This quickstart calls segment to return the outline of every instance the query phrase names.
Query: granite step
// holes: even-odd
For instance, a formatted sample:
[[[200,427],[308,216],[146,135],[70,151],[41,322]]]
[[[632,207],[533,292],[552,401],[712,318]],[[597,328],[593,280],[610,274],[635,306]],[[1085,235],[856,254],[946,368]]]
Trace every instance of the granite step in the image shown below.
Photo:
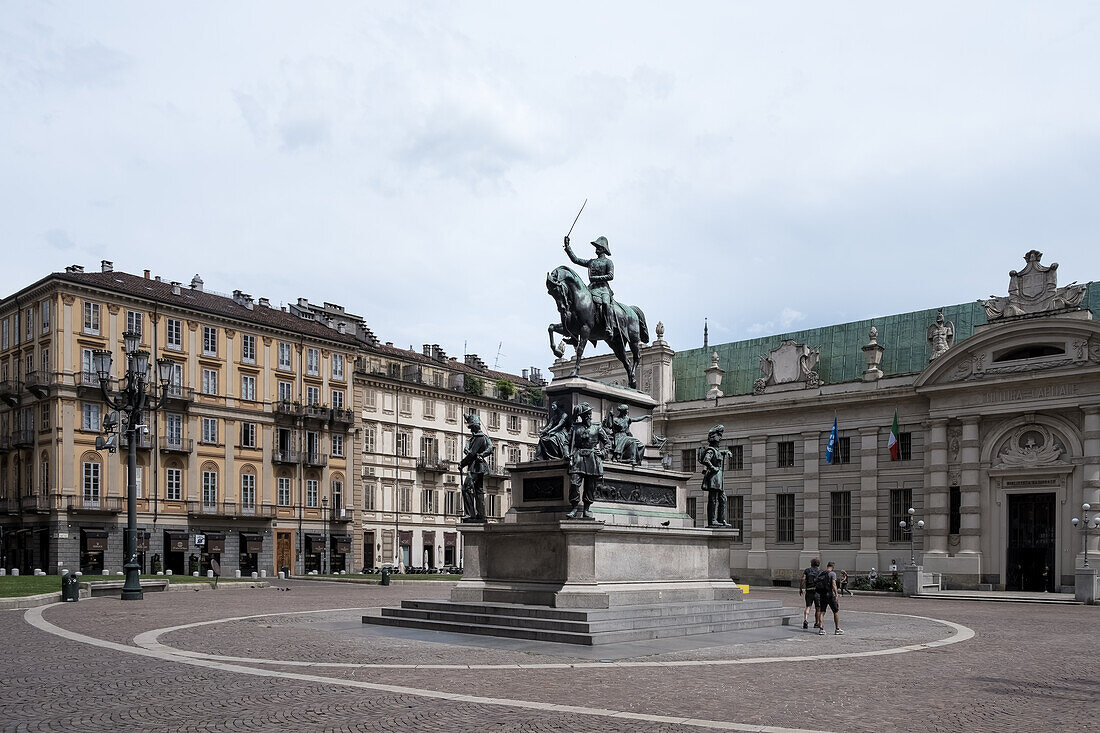
[[[626,628],[635,629],[648,628],[665,625],[701,625],[728,621],[770,618],[780,614],[781,608],[716,609],[709,611],[700,611],[629,617],[607,618],[597,617],[593,620],[579,621],[549,618],[505,616],[500,614],[488,614],[475,612],[426,609],[404,606],[397,608],[384,608],[382,612],[384,616],[396,618],[449,621],[480,625],[510,626],[580,633],[595,633],[619,630]]]
[[[580,610],[506,604],[455,603],[447,601],[413,601],[403,601],[401,607],[382,608],[382,616],[363,616],[363,622],[370,624],[587,645],[643,640],[785,625],[798,615],[798,609],[784,608],[776,601],[713,601]]]
[[[1085,605],[1080,601],[1076,600],[1073,595],[1062,593],[1033,593],[1016,595],[1011,592],[996,591],[991,592],[941,591],[939,592],[923,592],[911,597],[917,599],[954,600],[995,602],[1005,602],[1039,604],[1056,605]]]

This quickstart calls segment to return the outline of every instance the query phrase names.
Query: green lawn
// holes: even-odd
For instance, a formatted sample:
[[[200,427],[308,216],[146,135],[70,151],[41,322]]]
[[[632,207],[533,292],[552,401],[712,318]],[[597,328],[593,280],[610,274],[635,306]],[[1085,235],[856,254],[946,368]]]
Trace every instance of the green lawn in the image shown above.
[[[60,576],[55,575],[37,576],[8,576],[0,577],[0,597],[18,597],[53,592],[60,592],[61,587]],[[198,578],[191,576],[171,576],[141,575],[141,579],[168,579],[172,584],[209,582],[213,579],[203,577]],[[123,580],[124,576],[81,575],[80,582],[86,582],[112,580]],[[232,579],[222,578],[221,583],[251,581],[251,578]]]

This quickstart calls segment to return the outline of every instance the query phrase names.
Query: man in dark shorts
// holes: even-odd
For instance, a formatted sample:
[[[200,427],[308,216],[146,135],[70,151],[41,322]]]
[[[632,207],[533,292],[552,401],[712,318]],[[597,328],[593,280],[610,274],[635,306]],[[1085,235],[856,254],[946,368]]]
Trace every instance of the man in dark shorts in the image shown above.
[[[835,627],[834,634],[843,636],[844,632],[839,626],[839,612],[837,578],[832,561],[826,565],[824,589],[821,582],[818,583],[815,601],[819,635],[825,635],[824,625],[824,616],[826,608],[832,609]]]
[[[810,567],[804,570],[800,580],[799,592],[800,596],[805,592],[805,605],[803,625],[803,629],[808,629],[808,618],[811,607],[815,606],[815,584],[818,574],[822,572],[820,568],[820,562],[818,558],[812,558]],[[819,628],[816,611],[815,614],[815,624],[814,628]]]

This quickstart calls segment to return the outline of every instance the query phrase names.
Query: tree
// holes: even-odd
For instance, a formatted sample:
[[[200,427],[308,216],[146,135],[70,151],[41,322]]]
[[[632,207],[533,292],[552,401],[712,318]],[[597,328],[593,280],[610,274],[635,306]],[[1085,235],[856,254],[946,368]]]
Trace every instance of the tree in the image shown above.
[[[542,389],[538,387],[526,387],[524,390],[524,395],[530,405],[539,405],[542,403],[544,396]]]
[[[464,391],[468,394],[475,396],[483,396],[484,384],[482,378],[471,375],[467,375],[464,380]]]
[[[517,388],[514,382],[511,380],[505,378],[497,380],[496,385],[498,396],[502,399],[509,400],[517,394]]]

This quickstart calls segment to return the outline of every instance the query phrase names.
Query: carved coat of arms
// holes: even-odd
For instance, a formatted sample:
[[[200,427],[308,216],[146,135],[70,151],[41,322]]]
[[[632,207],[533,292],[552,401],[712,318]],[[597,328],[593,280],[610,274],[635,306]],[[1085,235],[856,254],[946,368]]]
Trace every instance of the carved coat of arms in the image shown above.
[[[811,348],[792,339],[784,339],[781,344],[766,355],[760,357],[760,366],[764,376],[754,382],[754,394],[762,394],[767,386],[801,382],[807,387],[816,387],[821,385],[820,377],[814,369],[820,356],[820,350]]]
[[[993,296],[988,300],[981,300],[990,321],[1008,317],[1042,314],[1057,311],[1079,309],[1086,293],[1086,286],[1075,282],[1063,287],[1057,287],[1057,262],[1047,266],[1041,264],[1042,253],[1037,250],[1031,250],[1023,256],[1027,264],[1021,271],[1009,271],[1010,281],[1007,296]]]

